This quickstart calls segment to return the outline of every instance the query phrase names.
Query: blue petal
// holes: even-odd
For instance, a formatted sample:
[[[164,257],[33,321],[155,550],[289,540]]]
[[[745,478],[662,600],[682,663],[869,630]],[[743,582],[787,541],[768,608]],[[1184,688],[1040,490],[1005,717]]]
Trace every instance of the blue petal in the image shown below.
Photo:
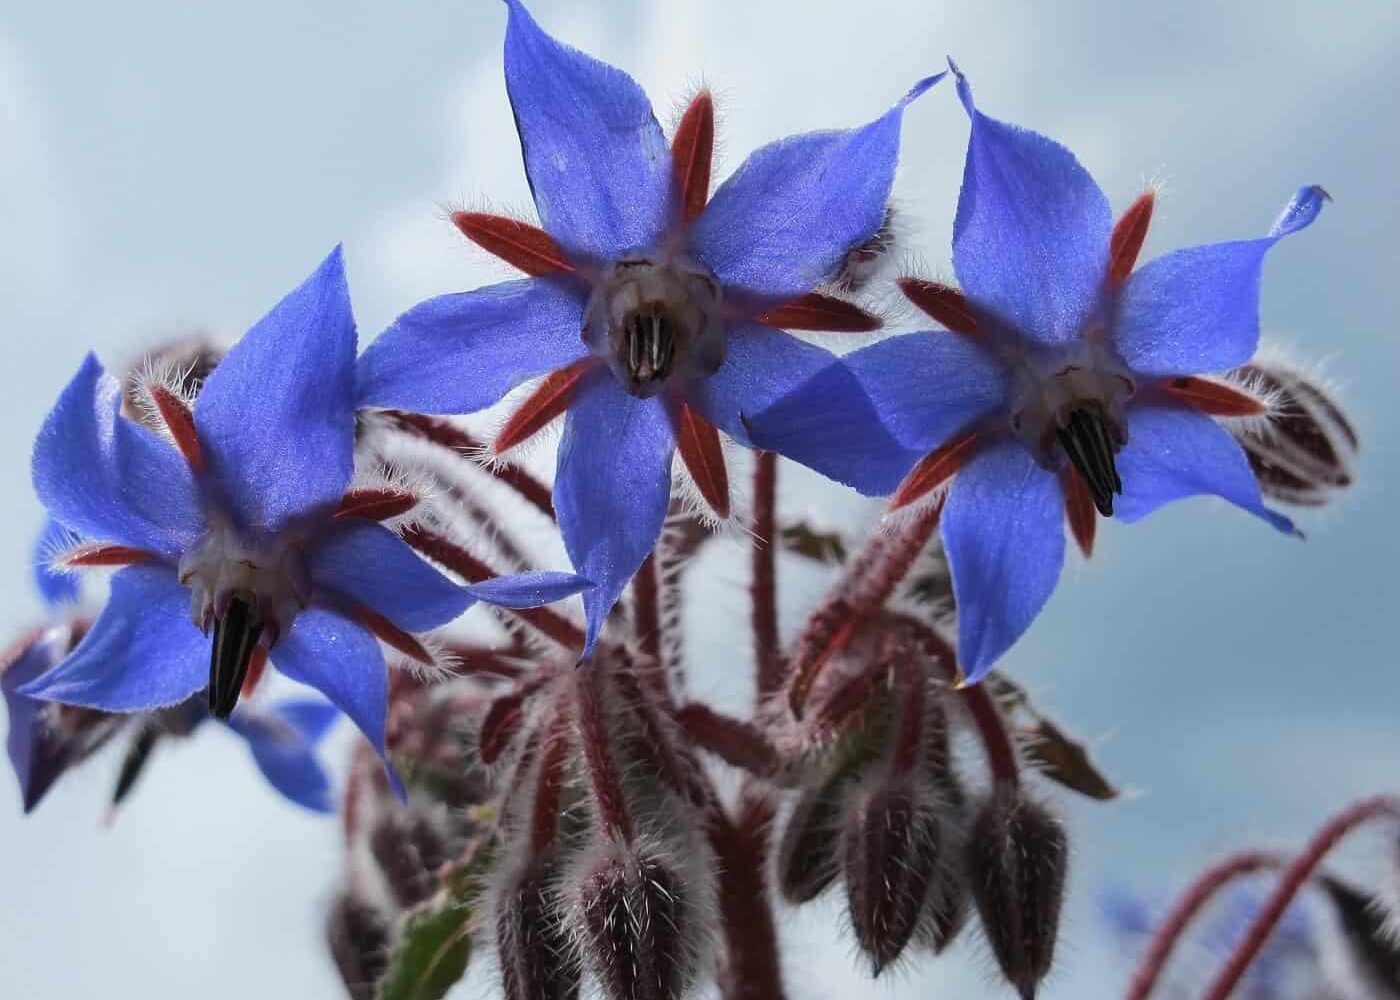
[[[755,324],[730,331],[725,362],[714,376],[690,388],[688,401],[739,443],[773,451],[871,496],[891,492],[921,455],[899,445],[890,434],[859,383],[843,363],[827,352],[780,331]]]
[[[298,615],[290,631],[272,649],[272,660],[277,669],[290,678],[317,689],[352,720],[382,758],[385,754],[385,732],[387,708],[387,667],[378,643],[370,633],[356,624],[329,610],[312,606]],[[402,788],[390,767],[389,775],[397,794],[403,797]]]
[[[320,742],[342,716],[339,710],[327,701],[294,699],[279,702],[271,706],[269,711],[287,724],[307,742],[314,745]]]
[[[519,0],[507,0],[509,15],[504,52],[507,91],[515,116],[527,176],[543,227],[566,249],[600,260],[613,259],[622,252],[655,244],[669,218],[672,186],[672,164],[669,146],[644,92],[627,74],[552,38],[540,28]]]
[[[941,79],[942,74],[920,81],[894,108],[872,123],[855,129],[818,132],[790,137],[760,148],[718,189],[690,232],[691,249],[714,273],[729,294],[758,303],[796,298],[839,273],[849,252],[873,237],[883,222],[898,157],[902,114],[905,106]]]
[[[1040,467],[1025,447],[1015,441],[1004,441],[977,455],[954,479],[942,517],[942,533],[952,577],[957,610],[959,659],[970,683],[981,679],[1031,624],[1053,592],[1064,561],[1064,502],[1057,477]]]
[[[473,602],[470,594],[417,555],[401,538],[379,524],[355,519],[315,539],[307,554],[307,568],[315,585],[331,593],[330,599],[343,598],[375,611],[400,628],[416,633],[441,626],[460,616]]]
[[[114,576],[107,605],[77,648],[56,668],[20,690],[27,696],[114,712],[142,711],[180,703],[207,684],[211,641],[190,622],[190,590],[180,585],[173,570],[160,566],[139,565],[123,569]]]
[[[194,416],[218,496],[242,526],[274,532],[290,519],[339,500],[353,475],[355,329],[341,251],[338,247],[305,282],[281,301],[230,350],[206,381],[195,405]]]
[[[1024,337],[1043,343],[1061,343],[1077,338],[1098,305],[1106,277],[1113,220],[1108,200],[1089,174],[1066,148],[1037,133],[993,119],[976,110],[968,82],[959,74],[957,88],[972,123],[963,182],[954,224],[953,257],[955,272],[973,308],[1011,326]]]
[[[1128,442],[1117,455],[1117,467],[1123,483],[1123,493],[1115,502],[1116,515],[1125,522],[1133,523],[1172,501],[1200,494],[1214,494],[1259,517],[1286,534],[1296,531],[1289,519],[1264,507],[1258,483],[1239,444],[1211,418],[1194,411],[1176,408],[1137,406],[1128,410]]]
[[[106,374],[96,358],[90,353],[44,422],[34,448],[32,474],[35,490],[52,517],[88,540],[132,546],[174,559],[199,536],[203,521],[194,480],[186,462],[175,448],[118,414],[123,397],[118,381]]]
[[[534,608],[551,604],[588,589],[593,584],[583,577],[570,573],[536,571],[489,579],[465,588],[473,598],[496,606],[519,609]]]
[[[323,702],[300,702],[290,706],[277,706],[271,714],[240,708],[229,721],[229,726],[246,740],[260,770],[274,788],[291,801],[313,811],[327,813],[334,811],[330,778],[314,754],[316,738],[311,738],[287,721],[286,709],[300,707],[292,716],[301,722],[302,709],[314,709],[321,732],[340,715],[335,707]]]
[[[1005,407],[1011,383],[1006,369],[987,351],[968,337],[952,333],[933,331],[891,338],[846,355],[845,360],[898,442],[923,454],[940,447],[966,426]]]
[[[583,302],[578,291],[543,279],[525,279],[426,300],[401,316],[367,348],[357,364],[358,401],[361,406],[398,407],[422,413],[448,414],[469,413],[491,406],[519,384],[576,360],[587,352],[581,336]]]
[[[554,501],[560,528],[573,566],[596,585],[583,596],[588,619],[587,650],[591,648],[607,615],[658,539],[669,504],[674,431],[662,398],[641,399],[630,396],[606,368],[585,375],[569,413],[558,454]]]
[[[0,665],[0,693],[6,702],[8,719],[7,747],[8,755],[20,787],[23,809],[27,813],[35,807],[65,768],[65,751],[51,736],[43,715],[45,703],[20,693],[20,689],[43,674],[62,658],[69,635],[68,627],[54,627],[31,637],[25,649],[8,666]]]
[[[1302,188],[1286,208],[1267,238],[1207,245],[1175,251],[1152,261],[1132,274],[1119,296],[1113,330],[1118,350],[1131,369],[1140,374],[1158,376],[1222,371],[1247,362],[1257,350],[1259,335],[1259,299],[1263,258],[1269,249],[1283,237],[1306,227],[1317,217],[1327,196],[1320,187]]]
[[[57,605],[76,601],[79,596],[79,581],[75,573],[55,571],[52,567],[53,556],[77,544],[77,536],[51,518],[47,518],[34,546],[33,555],[35,584],[45,603],[51,607]]]

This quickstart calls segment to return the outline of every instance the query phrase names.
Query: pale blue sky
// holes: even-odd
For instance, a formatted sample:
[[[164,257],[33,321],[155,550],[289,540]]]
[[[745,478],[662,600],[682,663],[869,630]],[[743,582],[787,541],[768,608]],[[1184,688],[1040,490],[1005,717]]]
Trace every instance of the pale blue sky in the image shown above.
[[[985,111],[1056,136],[1076,151],[1120,207],[1151,181],[1166,185],[1146,252],[1261,233],[1300,183],[1323,183],[1337,198],[1316,226],[1272,253],[1263,286],[1265,330],[1342,384],[1365,442],[1358,487],[1337,509],[1301,518],[1311,539],[1297,544],[1201,499],[1131,528],[1110,524],[1092,565],[1071,565],[1058,595],[1007,663],[1065,723],[1096,739],[1108,770],[1141,793],[1111,806],[1072,806],[1075,898],[1049,1000],[1110,998],[1119,992],[1122,970],[1101,953],[1090,903],[1097,886],[1132,879],[1158,888],[1247,837],[1290,842],[1349,797],[1396,786],[1400,768],[1400,627],[1392,607],[1400,544],[1393,520],[1400,505],[1400,367],[1396,93],[1400,91],[1400,8],[1386,0],[1332,4],[1194,0],[1166,5],[992,0],[537,2],[547,27],[637,75],[663,115],[702,78],[720,94],[726,171],[757,144],[790,132],[866,121],[952,52],[973,80]],[[10,635],[39,614],[24,571],[39,512],[28,486],[27,451],[42,414],[90,345],[118,364],[159,338],[197,325],[239,333],[343,239],[365,338],[417,299],[500,276],[443,222],[446,203],[529,204],[499,70],[504,9],[493,0],[423,3],[131,0],[121,4],[13,4],[0,14],[0,335],[0,481],[12,484],[0,502],[0,628]],[[337,825],[301,816],[264,791],[235,741],[215,732],[165,757],[113,831],[97,829],[114,761],[94,765],[22,823],[8,779],[0,779],[0,963],[6,995],[55,1000],[87,995],[241,1000],[249,996],[336,997],[319,925],[339,865]],[[932,272],[948,273],[948,240],[967,125],[950,89],[938,89],[910,111],[897,198],[914,227],[908,245]],[[793,998],[1003,996],[978,957],[912,966],[887,982],[864,988],[846,943],[832,944],[838,910],[830,904],[794,921]],[[696,637],[730,634],[743,597],[739,573],[720,560],[690,621]],[[811,478],[789,477],[784,502],[845,521],[871,509]],[[701,689],[726,697],[729,649],[703,648]]]

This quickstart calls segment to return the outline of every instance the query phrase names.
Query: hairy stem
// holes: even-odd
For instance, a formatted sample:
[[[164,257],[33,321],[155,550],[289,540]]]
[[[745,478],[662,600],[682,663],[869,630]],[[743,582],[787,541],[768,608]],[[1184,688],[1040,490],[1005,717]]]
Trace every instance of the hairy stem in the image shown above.
[[[1192,883],[1156,930],[1130,983],[1124,1000],[1147,1000],[1155,986],[1176,945],[1181,941],[1189,924],[1220,890],[1239,878],[1283,866],[1285,860],[1273,852],[1249,851],[1234,855],[1210,867]]]
[[[746,782],[732,819],[717,808],[710,810],[709,838],[719,863],[719,907],[724,959],[718,977],[722,1000],[785,1000],[778,943],[765,875],[773,808],[765,794]]]
[[[784,680],[782,661],[779,652],[776,576],[777,529],[776,522],[776,494],[777,456],[771,452],[760,451],[756,455],[753,492],[751,605],[757,696],[760,701],[781,688]]]
[[[1334,817],[1319,830],[1301,854],[1285,869],[1275,890],[1257,916],[1251,923],[1223,969],[1204,994],[1204,1000],[1227,1000],[1296,895],[1331,850],[1348,834],[1372,820],[1380,818],[1400,820],[1400,797],[1378,796],[1357,802]]]

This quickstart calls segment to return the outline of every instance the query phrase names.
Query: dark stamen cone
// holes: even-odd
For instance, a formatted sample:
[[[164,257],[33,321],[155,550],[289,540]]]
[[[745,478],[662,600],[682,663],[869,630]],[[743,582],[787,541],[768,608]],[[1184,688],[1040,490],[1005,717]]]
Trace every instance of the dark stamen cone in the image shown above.
[[[1067,838],[1062,823],[1045,809],[1024,797],[1018,790],[999,787],[981,809],[971,829],[967,855],[969,883],[985,934],[1003,973],[1027,1000],[1034,997],[1037,986],[1052,966],[1068,860]]]
[[[1122,483],[1116,468],[1115,457],[1116,448],[1104,414],[1097,406],[1082,406],[1071,411],[1064,427],[1057,429],[1056,434],[1063,449],[1081,476],[1100,514],[1110,518],[1113,513],[1113,495],[1122,493]]]
[[[635,392],[650,383],[664,381],[671,373],[676,362],[677,330],[674,320],[666,310],[658,306],[649,306],[638,310],[627,318],[623,332],[626,369]]]
[[[670,867],[653,857],[606,858],[582,879],[578,892],[584,953],[608,1000],[677,1000],[689,986],[694,974],[686,938],[697,930],[686,926],[685,885]]]
[[[253,655],[264,629],[263,623],[257,615],[254,603],[242,594],[230,597],[225,613],[216,620],[214,627],[208,693],[208,706],[211,714],[220,719],[227,719],[236,705],[244,684]]]
[[[124,755],[110,804],[114,807],[119,806],[128,796],[149,763],[151,754],[161,735],[160,729],[153,725],[147,725],[140,730]]]
[[[351,1000],[370,1000],[376,995],[378,983],[388,969],[389,929],[387,923],[373,908],[346,893],[339,896],[331,908],[326,925],[327,941],[335,964]]]
[[[581,976],[569,934],[560,915],[560,908],[550,885],[549,865],[535,861],[516,877],[503,892],[497,907],[497,944],[506,1000],[573,1000],[579,995]]]
[[[893,781],[863,794],[848,819],[843,838],[843,855],[849,912],[858,943],[871,959],[875,976],[898,957],[918,927],[940,852],[940,832],[937,816],[910,781]]]

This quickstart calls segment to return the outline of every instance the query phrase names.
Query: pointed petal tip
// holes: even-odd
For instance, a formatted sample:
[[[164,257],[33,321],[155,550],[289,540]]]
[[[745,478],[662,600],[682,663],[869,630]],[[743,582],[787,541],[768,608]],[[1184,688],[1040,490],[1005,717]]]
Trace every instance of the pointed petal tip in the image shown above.
[[[963,73],[957,63],[951,55],[945,55],[945,59],[950,70],[959,81],[963,78]]]
[[[921,79],[910,89],[898,103],[897,107],[901,110],[943,80],[949,74],[945,71]]]
[[[1319,185],[1311,185],[1300,188],[1285,207],[1269,231],[1269,238],[1279,238],[1300,231],[1313,223],[1321,212],[1326,203],[1332,200],[1331,194]]]

